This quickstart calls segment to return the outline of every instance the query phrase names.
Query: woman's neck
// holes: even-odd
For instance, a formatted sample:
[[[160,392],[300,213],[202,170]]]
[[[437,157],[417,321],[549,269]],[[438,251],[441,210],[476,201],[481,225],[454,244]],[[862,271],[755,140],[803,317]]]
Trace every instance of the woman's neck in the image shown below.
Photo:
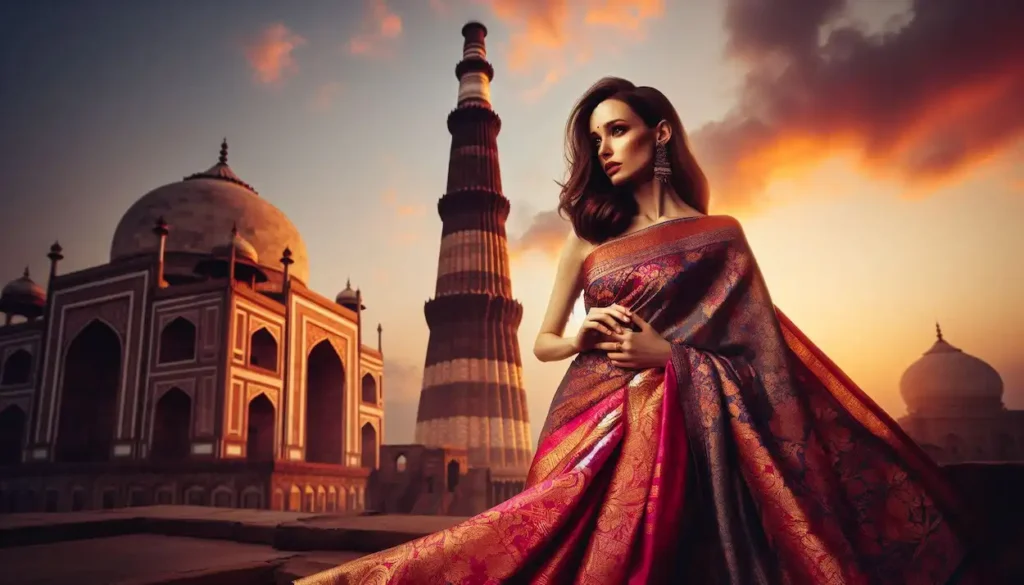
[[[655,222],[667,217],[676,217],[696,213],[676,193],[670,183],[664,183],[653,178],[639,185],[634,189],[633,194],[638,206],[638,219],[644,221]]]

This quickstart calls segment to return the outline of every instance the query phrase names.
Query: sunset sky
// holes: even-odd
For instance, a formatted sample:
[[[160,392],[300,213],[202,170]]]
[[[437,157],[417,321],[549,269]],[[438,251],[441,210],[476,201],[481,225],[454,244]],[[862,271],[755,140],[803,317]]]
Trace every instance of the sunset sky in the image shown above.
[[[568,363],[540,364],[530,352],[552,283],[557,246],[568,228],[553,212],[564,172],[563,128],[572,103],[601,76],[614,75],[659,88],[675,103],[712,185],[712,213],[734,215],[743,222],[777,305],[892,415],[905,413],[897,385],[902,371],[933,343],[936,318],[949,342],[991,363],[1004,376],[1007,406],[1024,409],[1024,64],[1024,3],[1017,0],[525,0],[89,1],[32,1],[0,7],[0,244],[0,281],[18,277],[26,263],[41,284],[47,271],[46,251],[55,238],[65,247],[64,272],[107,262],[113,230],[124,211],[145,192],[211,166],[227,136],[231,168],[294,221],[309,248],[312,288],[333,299],[348,277],[363,290],[368,322],[384,324],[386,442],[411,442],[428,334],[422,305],[434,292],[441,227],[435,204],[444,191],[450,139],[444,120],[455,104],[462,24],[475,18],[487,25],[489,58],[496,70],[491,99],[504,124],[498,139],[505,195],[513,202],[509,223],[514,294],[525,305],[520,340],[534,437]]]

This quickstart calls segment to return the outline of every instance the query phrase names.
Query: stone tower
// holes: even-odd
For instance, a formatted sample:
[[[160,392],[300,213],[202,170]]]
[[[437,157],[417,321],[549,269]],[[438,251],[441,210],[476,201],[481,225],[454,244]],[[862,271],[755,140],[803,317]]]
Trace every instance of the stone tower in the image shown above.
[[[463,27],[463,58],[454,69],[459,82],[457,107],[447,116],[447,127],[452,136],[446,193],[438,201],[438,211],[443,223],[435,297],[425,303],[425,314],[430,333],[417,417],[416,443],[467,449],[470,467],[489,467],[500,475],[525,474],[532,459],[531,435],[522,376],[522,362],[517,332],[522,316],[522,305],[513,299],[505,224],[511,205],[502,192],[496,139],[501,121],[490,105],[490,82],[495,71],[486,59],[485,38],[487,31],[483,25],[472,21]]]

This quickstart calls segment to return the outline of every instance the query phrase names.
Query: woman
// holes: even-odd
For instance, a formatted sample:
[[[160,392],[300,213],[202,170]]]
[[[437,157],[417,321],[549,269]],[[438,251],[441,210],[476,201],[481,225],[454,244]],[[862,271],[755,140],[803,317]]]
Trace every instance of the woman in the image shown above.
[[[553,292],[533,353],[544,362],[577,355],[552,401],[524,492],[494,508],[449,529],[299,581],[303,583],[666,583],[752,585],[898,584],[933,585],[962,582],[966,545],[954,498],[937,467],[897,425],[775,309],[738,223],[729,217],[707,215],[708,195],[704,177],[688,148],[681,123],[669,101],[657,90],[610,77],[594,85],[577,104],[567,126],[570,171],[559,205],[574,227],[563,249]],[[589,312],[578,334],[562,338],[574,299],[582,292]]]

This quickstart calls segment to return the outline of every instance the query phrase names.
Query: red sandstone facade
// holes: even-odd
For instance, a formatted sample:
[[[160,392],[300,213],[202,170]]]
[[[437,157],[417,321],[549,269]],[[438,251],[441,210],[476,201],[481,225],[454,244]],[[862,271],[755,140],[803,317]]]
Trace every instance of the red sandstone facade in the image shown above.
[[[372,473],[369,481],[367,506],[378,512],[394,514],[473,516],[506,500],[523,490],[526,481],[493,474],[490,468],[469,466],[467,449],[432,447],[416,444],[402,445],[385,445],[381,447],[381,466]]]
[[[348,287],[333,302],[306,287],[305,249],[293,228],[282,226],[278,213],[227,167],[225,143],[219,162],[207,171],[155,190],[130,210],[116,234],[109,264],[58,275],[59,245],[51,251],[51,275],[45,292],[26,276],[5,287],[0,304],[8,323],[0,332],[0,511],[55,511],[175,503],[286,510],[343,511],[364,509],[367,476],[377,466],[383,426],[380,327],[377,349],[360,344],[362,298]]]

